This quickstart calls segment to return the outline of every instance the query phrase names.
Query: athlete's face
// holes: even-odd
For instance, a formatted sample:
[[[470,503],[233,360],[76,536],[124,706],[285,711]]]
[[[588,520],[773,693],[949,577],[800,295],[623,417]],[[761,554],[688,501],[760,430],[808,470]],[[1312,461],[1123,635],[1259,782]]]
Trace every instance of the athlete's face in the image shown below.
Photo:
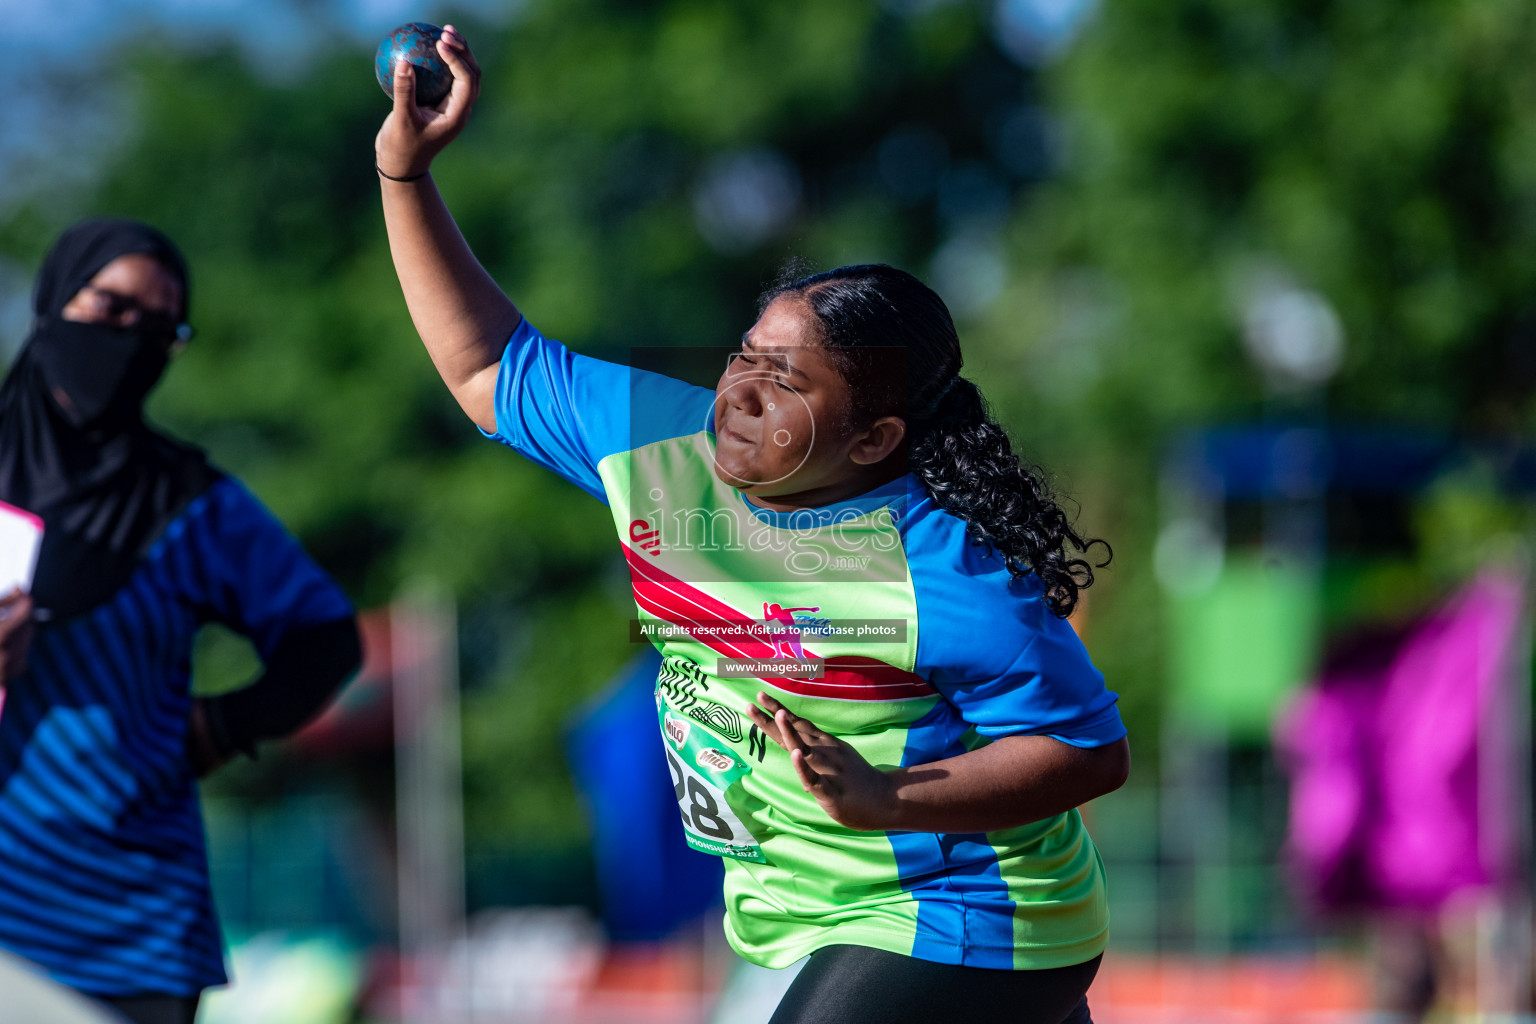
[[[755,497],[801,496],[805,505],[830,503],[863,491],[872,467],[897,447],[905,430],[900,420],[888,416],[868,428],[856,429],[850,427],[851,388],[820,342],[814,315],[801,298],[784,296],[772,302],[743,338],[741,350],[731,357],[717,385],[714,412],[716,435],[716,473],[722,480]]]

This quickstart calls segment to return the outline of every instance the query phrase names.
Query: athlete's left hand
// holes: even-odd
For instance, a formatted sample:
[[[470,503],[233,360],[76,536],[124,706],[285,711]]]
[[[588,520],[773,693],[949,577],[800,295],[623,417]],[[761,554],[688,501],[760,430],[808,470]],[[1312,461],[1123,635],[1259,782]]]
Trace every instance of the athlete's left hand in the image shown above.
[[[397,60],[392,87],[394,107],[375,138],[375,160],[380,172],[398,178],[425,175],[437,153],[447,146],[465,127],[480,90],[480,69],[463,36],[451,25],[444,25],[436,50],[452,72],[453,80],[450,93],[435,107],[420,108],[415,101],[415,69],[409,61]]]
[[[865,760],[851,745],[822,731],[809,720],[795,715],[766,693],[758,692],[758,704],[748,708],[753,723],[790,755],[791,761],[806,792],[812,795],[831,818],[849,828],[865,831],[882,831],[891,827],[899,808],[898,794],[891,777]]]

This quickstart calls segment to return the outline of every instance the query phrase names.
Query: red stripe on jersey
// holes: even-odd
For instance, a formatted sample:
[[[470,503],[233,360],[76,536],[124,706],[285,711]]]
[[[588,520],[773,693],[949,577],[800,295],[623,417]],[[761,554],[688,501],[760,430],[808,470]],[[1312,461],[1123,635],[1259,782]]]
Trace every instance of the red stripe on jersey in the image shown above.
[[[735,626],[759,621],[664,571],[624,543],[637,605],[643,610],[688,632],[693,638],[725,658],[765,660],[776,657],[775,646],[757,637],[719,635]],[[774,688],[801,695],[827,699],[866,701],[890,701],[930,697],[936,692],[922,677],[873,658],[849,655],[826,657],[823,677],[818,679],[761,676],[759,680]],[[802,646],[805,658],[818,657],[810,648]]]

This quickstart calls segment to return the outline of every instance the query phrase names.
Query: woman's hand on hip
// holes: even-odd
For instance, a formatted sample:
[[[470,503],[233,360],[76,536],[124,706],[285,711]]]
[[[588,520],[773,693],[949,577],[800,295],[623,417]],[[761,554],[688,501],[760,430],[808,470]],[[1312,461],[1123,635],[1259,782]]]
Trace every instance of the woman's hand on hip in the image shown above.
[[[447,97],[434,107],[419,107],[415,101],[415,72],[409,61],[396,61],[393,83],[394,106],[376,137],[376,163],[384,174],[398,178],[407,178],[426,173],[434,157],[453,140],[466,125],[479,91],[480,70],[463,36],[450,25],[445,27],[436,48],[452,72],[453,84]]]
[[[863,831],[881,831],[891,828],[899,807],[896,787],[888,774],[872,765],[848,743],[821,730],[810,720],[794,715],[768,694],[759,692],[757,705],[749,707],[750,718],[766,735],[787,752],[805,791],[813,796],[831,818],[846,827]]]

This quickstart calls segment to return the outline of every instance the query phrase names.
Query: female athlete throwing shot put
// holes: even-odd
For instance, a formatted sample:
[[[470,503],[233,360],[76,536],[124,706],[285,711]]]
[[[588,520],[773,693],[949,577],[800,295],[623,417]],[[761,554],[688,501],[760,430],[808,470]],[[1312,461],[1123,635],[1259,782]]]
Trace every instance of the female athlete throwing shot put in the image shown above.
[[[713,390],[572,353],[536,330],[476,262],[428,174],[430,163],[468,121],[480,75],[463,37],[449,26],[438,48],[455,74],[451,95],[436,109],[417,108],[408,64],[396,73],[393,108],[375,143],[392,255],[413,320],[437,369],[468,416],[486,433],[608,504],[631,569],[640,622],[665,656],[657,688],[658,725],[691,846],[726,858],[726,934],[745,959],[778,968],[813,953],[776,1012],[774,1024],[989,1020],[1052,1024],[1089,1021],[1086,994],[1107,940],[1104,869],[1075,807],[1121,785],[1129,753],[1115,702],[1065,618],[1093,577],[1083,542],[1032,470],[1021,463],[961,368],[959,342],[944,302],[912,276],[884,265],[844,267],[773,287]]]

